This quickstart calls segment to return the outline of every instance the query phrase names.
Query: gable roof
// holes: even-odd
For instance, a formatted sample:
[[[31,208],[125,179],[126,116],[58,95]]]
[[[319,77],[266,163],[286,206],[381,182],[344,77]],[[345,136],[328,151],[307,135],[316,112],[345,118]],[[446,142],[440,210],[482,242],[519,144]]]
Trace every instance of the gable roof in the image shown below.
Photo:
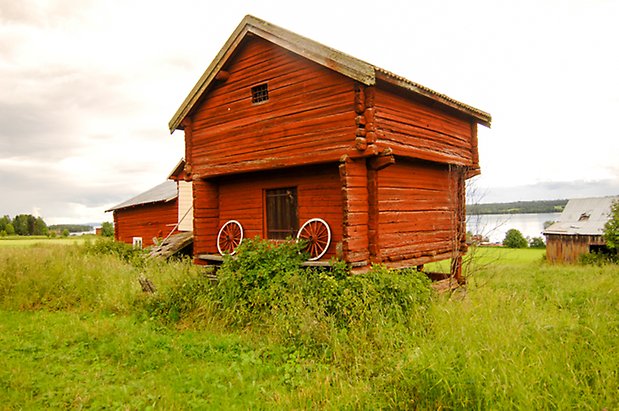
[[[619,196],[608,196],[610,197],[574,199],[569,200],[564,210],[560,216],[559,221],[553,224],[544,230],[543,234],[574,235],[602,235],[604,232],[604,226],[609,219],[611,214],[611,208],[614,201],[619,201]]]
[[[183,172],[184,172],[184,168],[186,163],[184,158],[181,158],[168,177],[168,179],[172,180],[176,180],[175,181],[180,179]]]
[[[331,69],[368,86],[375,85],[377,78],[401,88],[426,97],[475,118],[478,123],[489,127],[491,122],[491,116],[487,113],[390,72],[277,26],[247,14],[193,88],[182,104],[169,122],[169,128],[171,132],[177,129],[182,129],[181,123],[197,103],[245,37],[249,35],[255,35],[308,59]]]
[[[175,199],[178,195],[176,181],[168,180],[132,198],[105,211],[106,212],[122,209],[135,206],[159,202],[167,202]]]

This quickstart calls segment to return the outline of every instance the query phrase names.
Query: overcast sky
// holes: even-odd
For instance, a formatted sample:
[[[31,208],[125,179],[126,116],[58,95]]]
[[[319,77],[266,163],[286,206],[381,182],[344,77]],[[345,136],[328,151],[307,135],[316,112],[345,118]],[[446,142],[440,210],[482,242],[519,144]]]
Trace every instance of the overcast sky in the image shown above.
[[[32,213],[43,217],[49,224],[111,221],[112,215],[103,211],[165,180],[183,154],[183,132],[168,133],[167,123],[244,15],[251,14],[386,69],[492,114],[492,129],[480,126],[479,143],[482,174],[474,183],[479,202],[568,198],[619,194],[619,32],[619,1],[590,0],[466,1],[250,1],[174,1],[0,0],[0,214]]]

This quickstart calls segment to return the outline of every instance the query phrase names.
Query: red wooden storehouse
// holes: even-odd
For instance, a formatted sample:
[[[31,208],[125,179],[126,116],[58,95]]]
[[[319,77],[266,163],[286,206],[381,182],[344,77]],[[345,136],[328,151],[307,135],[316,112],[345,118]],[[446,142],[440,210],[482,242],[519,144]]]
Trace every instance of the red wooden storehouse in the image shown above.
[[[115,235],[117,241],[128,243],[140,248],[154,245],[156,241],[182,231],[192,231],[192,201],[191,184],[184,180],[184,171],[185,161],[181,160],[166,181],[134,197],[107,210],[113,212]]]
[[[457,263],[465,249],[465,180],[479,173],[476,125],[490,126],[491,115],[399,76],[254,17],[246,16],[186,98],[169,123],[170,130],[184,129],[186,153],[185,177],[194,183],[194,255],[197,262],[217,261],[219,253],[232,252],[242,238],[258,236],[274,240],[297,236],[307,239],[314,264],[324,264],[337,255],[359,270],[373,263],[383,263],[392,267],[415,266],[450,258]]]

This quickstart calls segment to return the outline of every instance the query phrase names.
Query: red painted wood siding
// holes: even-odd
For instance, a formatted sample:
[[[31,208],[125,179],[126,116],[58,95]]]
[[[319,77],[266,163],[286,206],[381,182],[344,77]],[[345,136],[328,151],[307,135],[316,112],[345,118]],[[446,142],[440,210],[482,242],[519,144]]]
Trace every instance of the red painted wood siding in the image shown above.
[[[279,167],[338,160],[342,153],[353,146],[355,137],[354,82],[350,79],[292,53],[263,39],[252,38],[241,45],[225,69],[231,74],[227,80],[212,87],[191,117],[192,121],[190,139],[192,169],[194,174],[205,177],[235,172],[253,171]],[[269,101],[252,104],[251,87],[266,82],[269,89]]]
[[[142,237],[144,247],[153,245],[153,237],[160,238],[167,236],[174,227],[177,222],[177,199],[173,201],[142,205],[118,210],[114,211],[115,236],[116,240],[127,243],[132,244],[134,237]]]
[[[426,160],[475,167],[478,160],[476,138],[476,124],[472,125],[471,121],[422,103],[404,95],[404,91],[398,91],[384,85],[375,88],[375,122],[379,131],[377,143],[391,147],[396,155]]]
[[[333,163],[268,172],[242,174],[216,179],[218,206],[217,218],[218,224],[214,226],[215,217],[213,211],[208,219],[200,219],[201,216],[213,210],[214,201],[200,197],[208,192],[199,184],[193,187],[197,203],[194,228],[195,254],[217,254],[216,237],[219,229],[228,220],[238,220],[244,229],[244,238],[251,238],[258,236],[264,238],[266,234],[264,202],[264,189],[285,187],[297,187],[299,227],[308,219],[317,217],[326,220],[332,231],[332,242],[323,259],[328,259],[336,254],[336,244],[342,241],[342,196],[337,163]],[[210,181],[206,184],[216,184]]]
[[[448,166],[418,161],[413,162],[398,158],[395,164],[378,172],[378,193],[380,258],[385,261],[417,260],[416,264],[423,264],[427,262],[448,258],[461,245],[453,239],[458,237],[459,225],[465,216],[458,216],[459,207],[463,207],[458,198],[458,180],[462,178],[462,174],[456,171],[450,171]]]

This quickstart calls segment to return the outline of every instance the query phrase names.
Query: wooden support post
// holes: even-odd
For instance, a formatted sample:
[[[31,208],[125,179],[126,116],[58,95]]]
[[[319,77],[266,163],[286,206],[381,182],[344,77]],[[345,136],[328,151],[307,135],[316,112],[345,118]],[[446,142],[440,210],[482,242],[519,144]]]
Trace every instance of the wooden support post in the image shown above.
[[[378,227],[379,223],[378,218],[378,172],[370,166],[370,160],[368,160],[367,165],[368,168],[367,173],[368,209],[368,249],[371,263],[380,263],[381,261],[379,237],[379,231]]]
[[[450,275],[458,284],[463,284],[465,281],[462,275],[462,262],[463,260],[461,255],[459,255],[451,260]]]
[[[193,196],[194,218],[193,231],[194,229],[194,262],[197,264],[205,264],[198,256],[202,254],[214,254],[218,252],[216,244],[216,239],[219,227],[219,206],[218,185],[212,181],[201,179],[195,179],[193,182]]]
[[[368,264],[369,253],[368,250],[368,209],[367,176],[366,164],[364,159],[353,160],[349,156],[345,155],[340,160],[339,172],[342,191],[343,207],[342,211],[343,215],[343,230],[342,251],[343,257],[346,262],[360,266],[364,266]]]
[[[455,226],[454,239],[454,248],[455,256],[452,258],[450,274],[460,285],[465,282],[462,272],[462,255],[467,252],[466,237],[466,220],[465,175],[468,168],[457,166],[451,166],[453,175],[449,177],[454,179],[456,195],[454,207],[454,222]]]

